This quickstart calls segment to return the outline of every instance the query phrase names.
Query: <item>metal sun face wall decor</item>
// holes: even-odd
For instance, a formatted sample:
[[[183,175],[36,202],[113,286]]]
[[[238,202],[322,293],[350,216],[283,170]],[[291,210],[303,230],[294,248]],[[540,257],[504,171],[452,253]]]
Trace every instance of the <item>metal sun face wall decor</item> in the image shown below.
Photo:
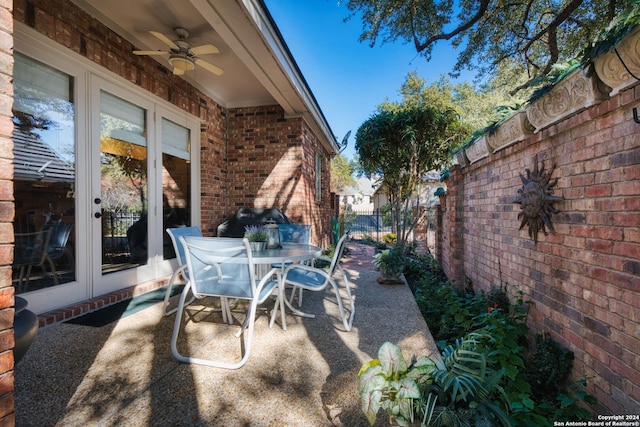
[[[534,158],[534,170],[525,169],[526,177],[520,173],[520,177],[523,184],[522,188],[518,190],[518,195],[514,202],[521,205],[521,211],[518,215],[518,219],[521,219],[520,230],[527,224],[529,237],[533,239],[536,245],[538,241],[538,233],[541,231],[548,236],[547,227],[550,231],[555,233],[550,215],[560,212],[552,204],[564,199],[561,197],[553,196],[553,187],[557,184],[558,178],[551,180],[551,177],[555,169],[555,165],[547,172],[545,169],[544,162],[540,162],[539,168],[537,154]]]

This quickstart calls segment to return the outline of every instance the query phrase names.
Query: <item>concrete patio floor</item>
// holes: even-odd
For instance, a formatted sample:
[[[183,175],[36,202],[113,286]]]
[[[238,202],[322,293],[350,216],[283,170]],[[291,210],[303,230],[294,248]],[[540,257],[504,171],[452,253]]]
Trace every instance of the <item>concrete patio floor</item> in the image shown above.
[[[162,317],[161,303],[100,328],[60,323],[41,329],[33,345],[15,368],[15,405],[17,426],[346,426],[369,426],[360,408],[357,374],[363,362],[375,358],[378,348],[386,341],[397,343],[408,359],[413,355],[433,355],[437,349],[407,285],[381,285],[376,282],[378,274],[372,263],[373,247],[349,241],[350,252],[343,265],[355,287],[356,311],[353,329],[346,333],[338,314],[333,292],[304,292],[304,310],[317,314],[315,319],[305,319],[288,314],[286,331],[277,323],[269,330],[267,313],[263,310],[258,312],[251,355],[245,367],[232,371],[178,362],[171,354],[170,342],[174,316]],[[223,345],[227,354],[239,354],[239,340],[225,336],[217,313],[196,324],[190,323],[179,345],[195,354],[211,354],[213,345]],[[388,417],[380,412],[376,425],[388,425]]]

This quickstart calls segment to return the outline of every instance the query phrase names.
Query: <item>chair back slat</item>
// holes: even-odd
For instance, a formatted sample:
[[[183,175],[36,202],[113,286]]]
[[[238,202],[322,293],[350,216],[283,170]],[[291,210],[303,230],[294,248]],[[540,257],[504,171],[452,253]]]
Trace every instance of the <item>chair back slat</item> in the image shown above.
[[[253,262],[248,240],[240,238],[220,238],[189,236],[183,236],[179,238],[184,248],[188,269],[193,288],[195,294],[203,295],[242,298],[254,298],[256,287],[253,271]]]
[[[346,232],[340,239],[337,244],[335,250],[329,270],[329,274],[330,276],[334,274],[343,255],[346,244],[346,240],[350,237],[349,232]]]
[[[51,230],[47,228],[43,228],[42,230],[29,233],[17,233],[14,235],[15,241],[13,266],[15,267],[25,265],[41,265],[46,257],[49,243]]]
[[[172,243],[179,265],[184,265],[186,262],[185,253],[184,249],[182,245],[178,240],[180,236],[195,236],[202,237],[202,233],[199,227],[195,226],[188,226],[190,227],[185,227],[167,228],[166,231],[171,239]]]
[[[310,244],[311,236],[311,225],[301,224],[278,224],[279,231],[280,235],[280,241],[284,243],[288,242],[306,244]]]
[[[71,231],[74,225],[72,224],[54,224],[50,225],[46,225],[42,228],[48,228],[50,231],[49,244],[47,250],[48,255],[52,259],[60,258],[64,253]]]

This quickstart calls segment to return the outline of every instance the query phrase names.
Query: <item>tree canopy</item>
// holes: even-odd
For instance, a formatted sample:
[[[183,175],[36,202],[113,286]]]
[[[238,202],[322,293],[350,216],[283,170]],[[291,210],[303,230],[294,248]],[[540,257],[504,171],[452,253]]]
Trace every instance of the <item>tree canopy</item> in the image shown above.
[[[428,85],[426,81],[414,72],[409,72],[404,82],[398,92],[401,97],[401,103],[386,100],[378,106],[378,111],[385,110],[393,111],[405,108],[421,108],[427,106],[436,107],[440,109],[453,109],[459,114],[461,124],[471,131],[479,130],[502,119],[506,113],[517,109],[525,103],[530,91],[524,91],[516,96],[509,94],[507,82],[524,82],[523,77],[515,75],[512,68],[507,66],[502,66],[497,74],[481,85],[477,85],[467,82],[454,84],[443,74],[440,79]]]
[[[331,192],[338,193],[346,187],[351,186],[355,186],[356,182],[353,176],[355,167],[353,162],[350,162],[347,158],[340,154],[331,159],[331,185],[330,183]]]
[[[406,217],[400,213],[407,212],[407,201],[424,175],[431,170],[439,170],[448,164],[451,149],[468,136],[468,130],[459,123],[459,115],[451,108],[442,109],[432,106],[420,106],[416,107],[408,105],[397,109],[382,108],[360,126],[356,134],[356,143],[355,148],[359,156],[360,166],[367,175],[380,177],[381,182],[386,188],[395,216],[395,228],[399,243],[405,243],[413,224],[407,224]]]
[[[531,86],[539,77],[547,75],[555,64],[575,58],[622,10],[638,4],[638,0],[523,0],[514,2],[506,0],[346,0],[346,6],[352,13],[351,18],[358,13],[362,16],[363,30],[359,40],[368,41],[372,45],[400,40],[414,44],[418,53],[430,60],[435,44],[441,41],[450,41],[454,48],[460,48],[456,64],[452,72],[454,76],[464,69],[477,70],[480,75],[493,74],[499,65],[509,61],[527,76],[528,80],[522,87]]]

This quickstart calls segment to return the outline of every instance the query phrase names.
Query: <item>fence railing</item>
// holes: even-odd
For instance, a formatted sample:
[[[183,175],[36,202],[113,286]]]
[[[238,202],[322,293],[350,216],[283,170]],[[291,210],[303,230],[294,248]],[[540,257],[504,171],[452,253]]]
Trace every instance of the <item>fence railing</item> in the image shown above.
[[[346,229],[350,229],[351,235],[354,239],[372,239],[378,241],[382,240],[384,235],[392,232],[391,219],[389,214],[384,213],[379,210],[367,211],[350,211],[344,210],[341,215]],[[422,242],[426,248],[432,251],[435,246],[435,238],[436,216],[435,208],[431,208],[426,211],[425,219],[426,223],[413,232],[409,240],[414,241]]]

